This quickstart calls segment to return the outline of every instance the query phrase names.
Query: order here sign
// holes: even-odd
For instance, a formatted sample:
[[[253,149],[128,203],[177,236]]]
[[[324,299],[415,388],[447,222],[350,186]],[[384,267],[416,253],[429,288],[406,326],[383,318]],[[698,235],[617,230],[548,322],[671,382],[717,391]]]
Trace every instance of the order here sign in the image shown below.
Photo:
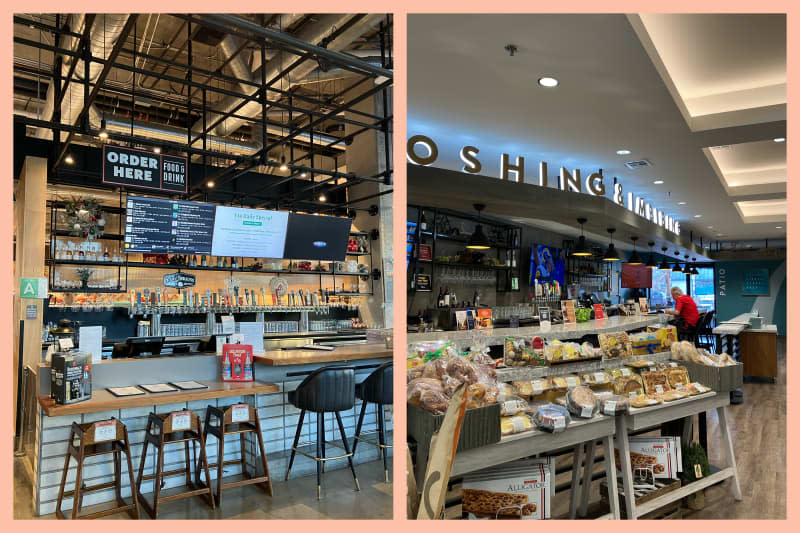
[[[103,182],[128,187],[187,193],[187,159],[183,157],[150,152],[106,144],[103,148]]]

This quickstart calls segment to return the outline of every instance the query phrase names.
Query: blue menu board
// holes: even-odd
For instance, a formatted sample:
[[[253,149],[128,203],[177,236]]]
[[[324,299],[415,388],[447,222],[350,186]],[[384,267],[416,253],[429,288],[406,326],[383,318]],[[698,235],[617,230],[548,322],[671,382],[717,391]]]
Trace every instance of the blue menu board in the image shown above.
[[[742,289],[742,296],[769,296],[769,269],[748,269],[743,272]]]

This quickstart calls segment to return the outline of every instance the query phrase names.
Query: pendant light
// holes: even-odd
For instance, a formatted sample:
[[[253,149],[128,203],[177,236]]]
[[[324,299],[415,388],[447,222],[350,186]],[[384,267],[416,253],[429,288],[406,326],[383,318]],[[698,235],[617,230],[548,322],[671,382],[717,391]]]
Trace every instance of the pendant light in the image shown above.
[[[485,204],[473,204],[474,209],[478,212],[478,222],[473,233],[469,239],[466,248],[474,250],[485,250],[491,248],[491,246],[488,237],[486,236],[480,223],[480,217],[481,211],[485,208]]]
[[[648,269],[654,270],[658,268],[658,264],[657,264],[653,255],[653,247],[655,243],[653,241],[649,241],[648,244],[651,250],[650,255],[645,265]]]
[[[684,271],[683,270],[680,266],[679,261],[678,263],[680,253],[679,251],[675,251],[674,253],[676,257],[676,261],[672,269],[670,270],[674,273],[681,273]]]
[[[603,261],[609,261],[607,262],[615,261],[619,261],[620,259],[619,255],[613,244],[613,233],[615,232],[615,228],[608,228],[607,231],[610,235],[610,242],[608,247],[605,252],[603,257]]]
[[[581,227],[581,234],[575,247],[571,255],[574,256],[583,257],[592,256],[593,252],[587,244],[584,234],[583,225],[587,222],[587,218],[578,218],[577,221]]]
[[[667,247],[662,247],[662,252],[663,258],[658,268],[661,271],[671,271],[671,268],[668,263],[666,253],[668,249]]]
[[[695,265],[696,258],[694,256],[692,259],[692,266],[691,270],[690,275],[695,276],[699,275],[699,271],[697,269]]]
[[[683,272],[686,274],[691,275],[691,266],[689,262],[689,255],[685,253],[685,266]]]
[[[633,252],[629,258],[628,264],[633,265],[639,265],[643,264],[643,263],[636,249],[636,241],[638,240],[638,236],[632,236],[631,239],[633,242]]]
[[[98,136],[102,139],[107,139],[109,135],[108,133],[106,120],[104,117],[101,121],[101,128],[99,131]]]

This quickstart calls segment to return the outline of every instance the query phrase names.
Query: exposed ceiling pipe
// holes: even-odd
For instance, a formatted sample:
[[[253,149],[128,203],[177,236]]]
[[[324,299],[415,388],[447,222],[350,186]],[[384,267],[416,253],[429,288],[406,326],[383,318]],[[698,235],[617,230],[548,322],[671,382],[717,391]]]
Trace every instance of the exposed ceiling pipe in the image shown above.
[[[359,76],[351,70],[337,67],[323,71],[318,68],[310,72],[304,79],[298,80],[292,80],[291,86],[311,84],[318,82],[339,80]],[[365,62],[375,66],[383,66],[382,61],[380,57],[364,57],[361,59]]]
[[[89,36],[91,56],[106,59],[113,49],[129,17],[127,14],[110,14],[102,15],[98,14],[95,18]],[[67,92],[62,99],[61,112],[61,122],[74,123],[84,106],[84,91],[81,85],[73,81],[67,88]],[[51,83],[48,88],[45,105],[42,115],[43,120],[51,120],[55,101],[55,85]],[[72,61],[81,61],[75,68],[75,73],[79,78],[83,79],[85,67],[82,60],[71,56],[69,60],[65,60],[62,66],[62,76],[67,76]],[[71,15],[70,27],[77,33],[82,33],[85,23],[85,15]],[[105,67],[102,63],[91,62],[89,69],[89,81],[94,82]],[[89,110],[89,121],[93,128],[99,127],[101,116],[93,104]],[[77,50],[80,40],[72,36],[67,36],[63,47],[73,50]],[[36,136],[41,138],[51,136],[52,131],[40,129]]]

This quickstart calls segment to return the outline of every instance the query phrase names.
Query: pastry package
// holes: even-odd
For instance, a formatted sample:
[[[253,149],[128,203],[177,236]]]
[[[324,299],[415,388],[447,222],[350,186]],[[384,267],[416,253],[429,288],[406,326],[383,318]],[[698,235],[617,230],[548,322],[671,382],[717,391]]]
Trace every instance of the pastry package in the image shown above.
[[[410,344],[407,353],[407,367],[409,368],[440,358],[446,358],[458,356],[458,350],[453,346],[452,342],[440,341],[422,342]]]
[[[590,388],[583,386],[578,386],[568,390],[566,397],[566,407],[572,415],[584,418],[591,418],[598,412],[598,403],[595,394]]]
[[[615,368],[608,371],[614,379],[615,378],[624,377],[628,377],[633,375],[632,369],[625,367],[620,368]]]
[[[581,356],[584,358],[596,358],[602,356],[602,352],[599,348],[595,348],[590,342],[585,342],[580,345]]]
[[[473,383],[467,387],[467,397],[466,408],[471,409],[481,407],[486,405],[488,388],[487,386],[481,383]]]
[[[632,376],[619,377],[615,379],[613,386],[614,393],[619,395],[628,397],[630,398],[644,393],[644,386],[641,377],[637,375],[630,375]]]
[[[566,390],[573,387],[580,386],[581,382],[580,377],[576,375],[565,375],[561,376],[555,376],[548,378],[549,385],[551,390],[565,391]]]
[[[559,341],[554,341],[547,345],[544,350],[546,360],[553,362],[571,361],[581,359],[581,348],[579,344],[575,343],[563,343]]]
[[[551,403],[551,402],[544,400],[532,400],[528,402],[528,406],[526,412],[530,414],[534,414],[538,409],[547,405]]]
[[[529,415],[523,413],[521,414],[516,414],[512,416],[501,416],[501,435],[504,436],[518,433],[529,430],[533,428],[533,424]]]
[[[611,383],[613,379],[610,373],[603,371],[596,371],[594,372],[581,374],[580,377],[583,384],[590,386],[605,385]]]
[[[445,358],[437,358],[437,359],[430,361],[423,366],[422,377],[432,379],[440,379],[447,374],[446,369],[449,359]]]
[[[668,380],[670,387],[675,388],[679,384],[686,384],[690,383],[688,371],[685,367],[681,366],[676,367],[671,367],[664,370],[667,375]]]
[[[553,402],[555,404],[566,408],[566,395],[563,395],[556,397]]]
[[[620,395],[610,394],[612,395],[604,395],[599,401],[601,413],[606,415],[613,416],[625,414],[629,411],[630,403],[630,398]]]
[[[497,383],[498,395],[498,401],[505,401],[505,399],[513,396],[517,396],[518,394],[517,390],[511,384],[507,383]]]
[[[629,336],[624,332],[613,334],[598,334],[598,338],[603,355],[605,359],[614,358],[623,358],[630,357],[632,353],[632,350]]]
[[[526,411],[528,407],[528,402],[520,397],[511,397],[506,399],[500,404],[501,416],[507,417],[508,416],[512,416]]]
[[[668,402],[673,401],[687,397],[690,395],[688,391],[672,390],[668,390],[658,395],[663,402]]]
[[[676,389],[683,392],[687,392],[691,395],[703,394],[711,391],[712,389],[698,382],[685,383],[687,384],[680,383],[676,385]]]
[[[667,375],[665,371],[659,371],[651,372],[642,372],[641,376],[644,387],[645,393],[649,395],[656,394],[662,394],[671,389],[668,380]]]
[[[566,408],[553,404],[549,404],[539,408],[535,413],[533,419],[539,429],[550,432],[560,432],[565,430],[571,421],[570,414]]]
[[[525,398],[529,398],[541,394],[550,390],[550,385],[547,378],[537,378],[529,381],[514,381],[512,384],[514,389],[518,395]]]
[[[641,359],[637,359],[637,360],[625,363],[626,366],[636,369],[641,369],[651,367],[656,367],[656,363],[654,361]]]
[[[544,353],[542,349],[535,349],[529,340],[521,338],[515,338],[505,337],[504,350],[504,362],[508,367],[523,366],[545,366],[546,362]]]
[[[660,404],[661,400],[659,398],[643,395],[639,395],[634,397],[629,398],[630,407],[637,408],[643,408],[652,406]]]
[[[407,385],[407,402],[418,407],[423,408],[421,397],[421,394],[426,391],[433,391],[444,394],[442,384],[440,380],[425,378],[419,378],[409,382]]]
[[[463,356],[457,355],[453,357],[439,357],[419,366],[407,370],[407,402],[436,414],[442,414],[446,408],[449,398],[462,385],[466,385],[466,407],[470,409],[482,407],[497,402],[500,391],[496,377],[496,372],[493,366],[476,364]]]
[[[638,356],[658,353],[662,351],[662,346],[661,342],[657,337],[655,333],[650,332],[634,333],[630,335],[631,348],[633,356]]]
[[[670,350],[672,343],[677,342],[677,328],[674,326],[669,326],[657,328],[650,326],[652,327],[648,327],[648,332],[653,332],[661,344],[663,350]]]
[[[496,366],[497,362],[490,356],[490,348],[485,337],[477,335],[473,337],[467,356],[470,361],[475,364],[482,365]]]

